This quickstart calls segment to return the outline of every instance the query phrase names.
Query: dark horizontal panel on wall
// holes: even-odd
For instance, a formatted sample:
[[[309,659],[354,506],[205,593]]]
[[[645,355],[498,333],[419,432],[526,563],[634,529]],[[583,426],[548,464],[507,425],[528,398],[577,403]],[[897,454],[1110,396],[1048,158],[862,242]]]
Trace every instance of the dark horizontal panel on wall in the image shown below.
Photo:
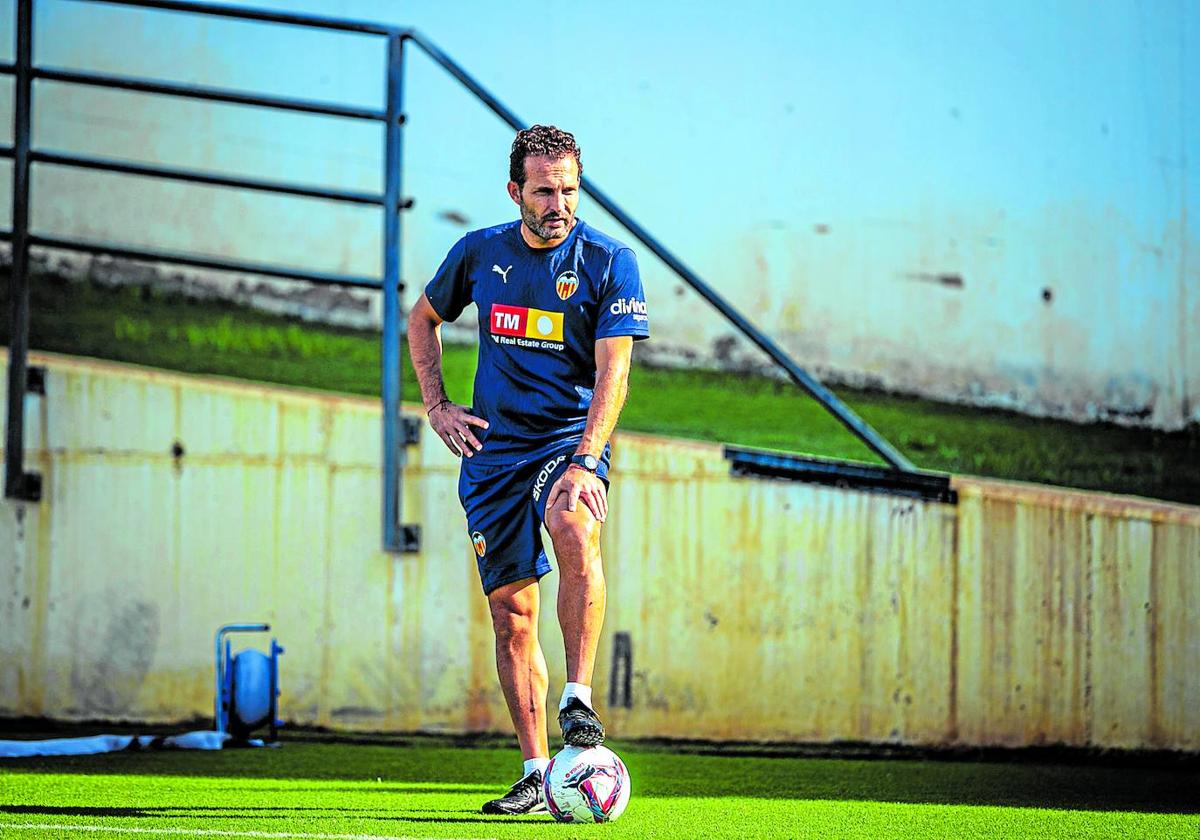
[[[918,471],[901,471],[882,466],[731,446],[725,446],[724,457],[731,462],[731,471],[736,476],[773,478],[800,481],[863,491],[885,493],[951,504],[957,504],[957,493],[950,485],[950,476],[946,474]]]

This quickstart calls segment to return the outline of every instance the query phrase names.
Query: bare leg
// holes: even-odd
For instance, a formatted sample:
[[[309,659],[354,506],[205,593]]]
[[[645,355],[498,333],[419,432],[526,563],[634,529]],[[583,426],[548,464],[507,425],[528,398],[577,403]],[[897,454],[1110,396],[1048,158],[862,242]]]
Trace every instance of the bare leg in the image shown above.
[[[583,504],[578,504],[575,512],[566,511],[566,497],[561,495],[546,517],[546,525],[553,542],[560,575],[557,609],[564,640],[568,681],[591,686],[597,649],[606,607],[606,589],[600,549],[600,524]]]
[[[549,757],[546,727],[545,709],[548,680],[547,668],[537,635],[539,604],[539,587],[534,577],[500,587],[488,596],[496,640],[496,654],[498,674],[524,759]]]

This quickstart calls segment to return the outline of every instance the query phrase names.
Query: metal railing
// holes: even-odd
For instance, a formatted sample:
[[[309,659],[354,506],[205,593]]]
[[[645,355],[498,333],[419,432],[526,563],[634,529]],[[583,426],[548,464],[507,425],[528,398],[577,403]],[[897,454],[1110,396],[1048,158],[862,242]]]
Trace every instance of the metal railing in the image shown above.
[[[515,131],[528,126],[439,48],[415,30],[370,22],[165,0],[75,0],[81,2],[148,8],[379,36],[387,39],[387,84],[383,108],[372,109],[291,98],[265,96],[234,90],[36,66],[32,52],[33,0],[17,0],[16,62],[0,66],[0,73],[16,75],[13,148],[0,149],[0,155],[14,159],[13,230],[0,236],[12,241],[11,333],[5,463],[5,495],[10,498],[36,500],[40,493],[40,477],[24,470],[23,438],[29,328],[29,247],[45,247],[330,284],[383,289],[382,385],[383,421],[383,544],[390,551],[415,551],[419,546],[419,528],[400,523],[404,447],[415,441],[416,427],[401,416],[400,211],[412,203],[401,200],[404,69],[404,46],[410,41],[463,85]],[[351,276],[173,252],[31,234],[29,230],[30,167],[37,163],[376,206],[383,208],[383,278]],[[35,79],[386,123],[383,194],[344,191],[32,149],[31,122]],[[793,380],[888,464],[896,478],[927,476],[802,367],[585,176],[582,189],[778,365]]]
[[[383,290],[382,384],[384,485],[382,497],[383,543],[391,551],[415,551],[419,546],[419,527],[401,523],[402,479],[406,445],[415,441],[415,429],[401,416],[400,211],[407,206],[401,199],[401,144],[403,81],[403,48],[407,30],[376,23],[162,0],[79,0],[85,2],[181,12],[377,36],[387,39],[387,84],[384,104],[374,109],[210,87],[37,66],[33,54],[33,0],[18,0],[16,63],[0,67],[0,72],[16,74],[14,147],[0,152],[14,159],[13,229],[7,236],[12,242],[11,330],[5,464],[5,496],[33,501],[40,497],[40,476],[24,470],[23,439],[29,328],[29,247],[42,247],[328,284]],[[29,233],[30,167],[36,164],[80,169],[381,207],[383,231],[383,278],[341,274],[152,249],[130,247],[121,243],[85,241]],[[30,136],[35,80],[250,106],[385,123],[384,190],[381,194],[314,187],[302,184],[230,176],[200,171],[32,149]]]

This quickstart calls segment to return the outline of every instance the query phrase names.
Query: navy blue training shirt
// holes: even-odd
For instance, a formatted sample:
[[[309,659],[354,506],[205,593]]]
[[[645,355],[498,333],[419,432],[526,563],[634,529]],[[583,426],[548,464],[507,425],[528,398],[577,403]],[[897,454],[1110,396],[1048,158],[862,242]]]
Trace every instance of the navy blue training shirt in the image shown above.
[[[585,427],[595,382],[595,340],[628,335],[637,340],[649,337],[646,301],[633,251],[578,219],[566,239],[555,248],[534,249],[522,239],[519,220],[469,233],[455,244],[424,291],[435,311],[445,321],[455,321],[470,302],[478,305],[480,340],[472,412],[490,422],[487,430],[472,429],[484,445],[473,459],[491,463],[519,459],[522,454],[555,442],[580,438]]]

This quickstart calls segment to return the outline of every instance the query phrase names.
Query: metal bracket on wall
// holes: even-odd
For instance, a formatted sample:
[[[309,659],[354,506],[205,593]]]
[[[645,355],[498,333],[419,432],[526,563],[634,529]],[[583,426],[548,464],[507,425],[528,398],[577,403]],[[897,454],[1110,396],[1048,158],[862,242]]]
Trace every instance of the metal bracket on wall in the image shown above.
[[[403,450],[408,447],[417,445],[420,441],[421,430],[424,425],[422,418],[406,415],[400,415],[399,444],[403,454],[400,459],[401,465],[407,463],[407,454]],[[398,544],[395,549],[402,553],[418,553],[421,548],[421,528],[419,524],[411,524],[400,523],[397,534]]]
[[[18,484],[7,496],[22,501],[41,502],[43,483],[41,473],[23,471]],[[39,365],[31,365],[26,368],[26,393],[42,396],[46,394],[46,367]]]
[[[32,472],[23,472],[19,485],[7,494],[8,498],[20,501],[35,502],[40,502],[42,497],[42,477],[40,473]]]
[[[401,436],[400,445],[405,447],[416,445],[420,442],[420,433],[424,423],[420,418],[404,415],[401,420]]]
[[[400,527],[400,551],[403,553],[418,553],[421,549],[421,527],[417,524],[402,524]]]
[[[44,396],[46,392],[46,367],[37,365],[32,365],[27,367],[26,372],[26,392],[39,395]]]
[[[608,704],[610,708],[624,708],[629,709],[633,708],[632,693],[632,645],[630,632],[619,631],[613,635],[613,652],[610,676]]]

